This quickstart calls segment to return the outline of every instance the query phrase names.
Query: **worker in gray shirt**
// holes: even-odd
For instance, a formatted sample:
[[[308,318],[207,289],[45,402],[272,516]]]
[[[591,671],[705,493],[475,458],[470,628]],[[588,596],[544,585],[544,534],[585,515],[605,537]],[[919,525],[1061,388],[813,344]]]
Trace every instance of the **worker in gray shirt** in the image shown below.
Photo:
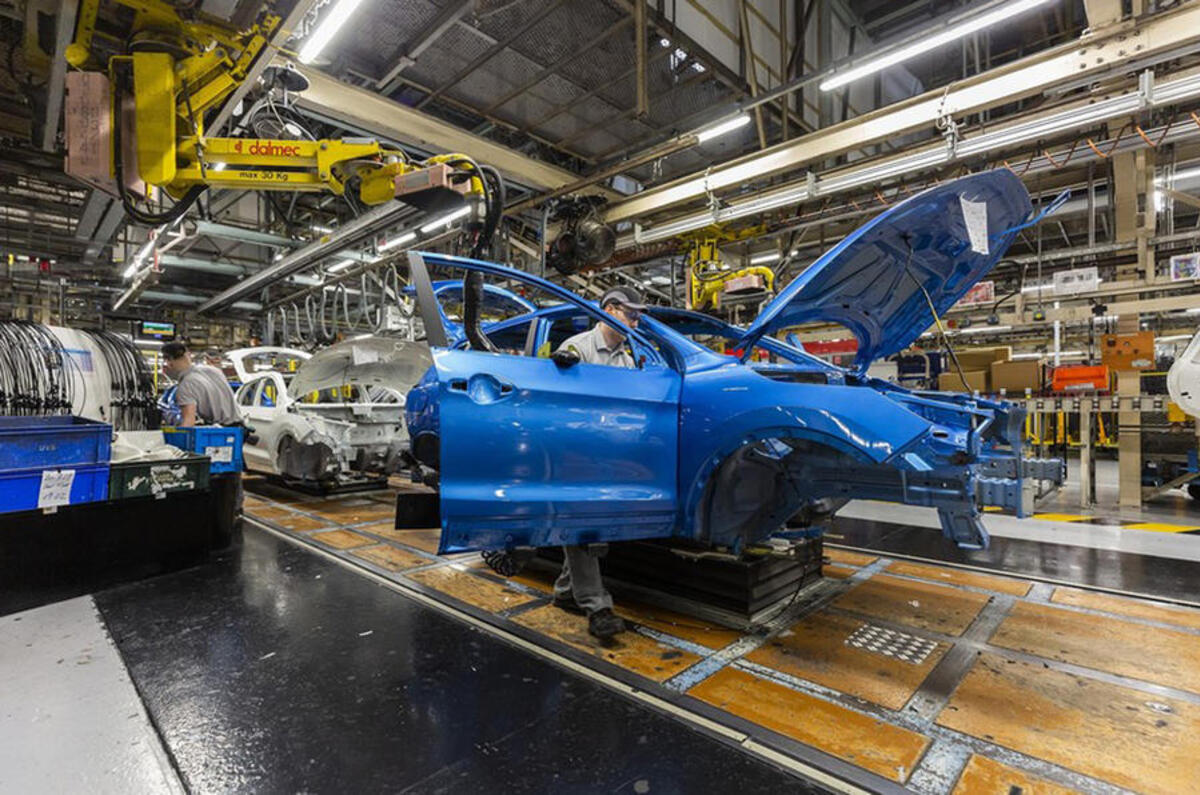
[[[222,372],[209,364],[195,364],[186,346],[180,342],[170,342],[163,346],[164,372],[178,383],[176,391],[176,402],[179,406],[182,419],[179,425],[183,427],[195,426],[200,419],[209,424],[226,426],[241,425],[241,418],[234,401],[234,393]]]
[[[554,585],[554,605],[569,612],[588,615],[588,632],[604,642],[624,630],[624,622],[612,611],[613,599],[605,588],[601,577],[598,558],[588,546],[564,546],[564,564],[560,575]],[[625,337],[614,325],[598,321],[593,328],[568,338],[557,349],[556,356],[565,352],[575,354],[580,362],[628,368],[635,368],[635,361]],[[601,298],[601,309],[631,328],[637,328],[644,305],[637,291],[629,287],[616,287],[607,291]]]
[[[233,391],[222,372],[211,365],[194,363],[186,346],[180,342],[170,342],[163,346],[164,372],[177,382],[176,399],[181,415],[180,427],[193,427],[200,420],[208,424],[232,427],[243,427],[243,422],[235,404]],[[213,489],[220,493],[217,526],[225,541],[217,546],[222,546],[240,537],[244,497],[241,471],[212,476]]]

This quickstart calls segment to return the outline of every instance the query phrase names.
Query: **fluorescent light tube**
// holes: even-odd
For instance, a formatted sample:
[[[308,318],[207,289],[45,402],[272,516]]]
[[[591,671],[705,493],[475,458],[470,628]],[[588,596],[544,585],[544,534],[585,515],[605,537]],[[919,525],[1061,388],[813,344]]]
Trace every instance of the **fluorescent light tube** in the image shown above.
[[[417,236],[415,232],[409,231],[398,237],[392,239],[378,246],[377,249],[380,253],[388,251],[411,242],[415,240]]]
[[[869,60],[861,65],[833,75],[818,85],[821,91],[829,91],[907,60],[1010,18],[1038,6],[1046,4],[1050,0],[1018,0],[1002,4],[993,10],[951,26],[939,33],[921,38],[908,45]]]
[[[326,227],[318,225],[314,225],[310,227],[311,231],[324,235],[325,234],[332,234],[333,229]]]
[[[440,218],[421,227],[420,230],[423,233],[429,233],[441,227],[446,226],[454,221],[467,215],[471,212],[470,206],[464,206]]]
[[[746,114],[742,114],[738,116],[716,124],[711,127],[700,131],[696,133],[697,141],[702,143],[711,139],[728,133],[744,126],[750,122],[750,116]]]
[[[1195,168],[1182,171],[1176,171],[1171,177],[1171,183],[1179,181],[1200,177],[1200,168]],[[1163,185],[1166,181],[1165,177],[1159,177],[1155,179],[1155,185]]]
[[[329,267],[327,272],[335,273],[343,270],[355,264],[355,261],[351,259],[345,259]]]
[[[780,259],[780,255],[777,253],[769,253],[751,257],[749,261],[751,265],[761,264],[775,261]]]
[[[325,47],[358,8],[363,0],[338,0],[327,8],[315,29],[306,39],[298,55],[298,60],[304,64],[308,64],[317,58]]]
[[[135,258],[124,271],[121,277],[126,280],[132,278],[139,268],[140,264]]]
[[[957,333],[964,334],[969,334],[995,332],[1009,331],[1012,327],[1009,325],[997,325],[995,326],[974,326],[964,329],[959,329]]]

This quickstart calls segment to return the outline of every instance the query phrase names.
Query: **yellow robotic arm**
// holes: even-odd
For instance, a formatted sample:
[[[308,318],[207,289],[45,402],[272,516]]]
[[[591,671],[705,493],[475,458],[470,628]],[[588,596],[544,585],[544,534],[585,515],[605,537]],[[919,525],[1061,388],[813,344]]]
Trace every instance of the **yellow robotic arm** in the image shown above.
[[[204,115],[227,100],[246,78],[257,58],[266,57],[269,38],[281,22],[267,4],[252,27],[239,31],[199,15],[185,20],[176,8],[160,0],[109,0],[132,11],[134,21],[123,51],[109,56],[101,71],[94,40],[101,0],[82,0],[74,41],[67,47],[66,58],[78,71],[68,76],[67,125],[68,172],[121,196],[127,204],[129,195],[150,196],[157,187],[184,204],[207,187],[260,190],[344,192],[350,179],[358,178],[358,196],[365,204],[378,204],[397,198],[429,210],[487,196],[481,169],[468,155],[444,155],[414,163],[400,150],[390,149],[373,140],[296,140],[206,137]],[[112,138],[96,143],[97,129],[112,129]],[[78,119],[93,120],[94,124],[71,124]]]

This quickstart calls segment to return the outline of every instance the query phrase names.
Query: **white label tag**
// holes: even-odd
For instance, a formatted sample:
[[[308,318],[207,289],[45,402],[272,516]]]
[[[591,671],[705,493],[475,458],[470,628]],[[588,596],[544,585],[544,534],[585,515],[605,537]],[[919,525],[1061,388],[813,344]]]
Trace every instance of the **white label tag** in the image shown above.
[[[985,255],[989,253],[987,206],[986,202],[973,202],[960,195],[960,203],[972,250]]]
[[[76,470],[43,470],[40,484],[37,508],[47,508],[70,504],[70,494]]]
[[[218,462],[231,463],[233,459],[233,448],[230,446],[206,446],[204,449],[204,455],[210,458],[214,462]]]
[[[356,345],[351,347],[352,360],[352,364],[356,366],[375,363],[379,361],[379,354],[377,350]]]

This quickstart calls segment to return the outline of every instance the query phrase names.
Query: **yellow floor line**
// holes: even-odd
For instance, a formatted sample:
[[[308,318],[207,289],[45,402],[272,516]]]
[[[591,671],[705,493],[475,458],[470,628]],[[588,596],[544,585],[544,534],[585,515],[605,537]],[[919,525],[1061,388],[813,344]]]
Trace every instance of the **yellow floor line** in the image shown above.
[[[1059,513],[1035,513],[1033,518],[1041,520],[1050,521],[1072,522],[1089,520],[1094,517],[1082,515]]]
[[[1200,530],[1200,526],[1192,525],[1179,525],[1163,523],[1149,522],[1144,522],[1132,524],[1124,525],[1123,529],[1176,533]]]

